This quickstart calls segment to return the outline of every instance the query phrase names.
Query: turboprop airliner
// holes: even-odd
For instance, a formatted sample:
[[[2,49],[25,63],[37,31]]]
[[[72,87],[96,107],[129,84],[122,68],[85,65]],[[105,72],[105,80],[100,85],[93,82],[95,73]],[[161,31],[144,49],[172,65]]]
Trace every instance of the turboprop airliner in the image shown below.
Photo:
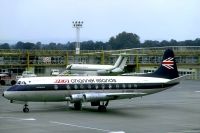
[[[159,92],[170,88],[178,84],[179,84],[181,77],[179,77],[173,51],[169,49],[167,49],[164,54],[163,59],[161,63],[159,68],[153,73],[144,74],[136,76],[67,76],[45,77],[38,77],[22,78],[18,80],[17,84],[4,91],[3,96],[8,99],[12,103],[23,103],[24,105],[23,112],[29,112],[28,103],[31,102],[53,102],[68,101],[74,104],[74,108],[77,110],[81,110],[83,102],[90,102],[92,106],[98,106],[98,111],[106,111],[109,101],[114,100],[135,98]]]
[[[91,64],[71,64],[66,67],[66,70],[71,74],[77,74],[94,75],[108,75],[114,73],[119,73],[123,72],[125,66],[128,58],[126,55],[120,55],[114,65],[107,65]]]

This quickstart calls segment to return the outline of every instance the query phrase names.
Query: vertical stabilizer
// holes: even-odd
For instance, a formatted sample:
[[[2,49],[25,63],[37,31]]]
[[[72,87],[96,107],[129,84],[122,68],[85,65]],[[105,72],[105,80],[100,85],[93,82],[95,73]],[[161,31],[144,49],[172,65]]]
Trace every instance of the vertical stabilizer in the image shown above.
[[[118,67],[123,70],[125,66],[128,59],[128,57],[127,56],[123,56],[123,58],[121,62]]]
[[[120,55],[114,65],[114,68],[118,67],[120,64],[122,60],[123,59],[121,55]]]
[[[171,49],[167,49],[164,53],[162,61],[159,68],[153,73],[152,72],[151,76],[156,77],[160,77],[169,79],[173,79],[179,77],[179,76],[176,63],[174,53]]]

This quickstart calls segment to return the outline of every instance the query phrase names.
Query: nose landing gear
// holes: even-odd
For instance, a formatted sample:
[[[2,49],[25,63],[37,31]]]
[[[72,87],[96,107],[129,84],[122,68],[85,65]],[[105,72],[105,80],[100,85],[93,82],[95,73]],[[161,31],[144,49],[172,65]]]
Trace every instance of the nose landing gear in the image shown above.
[[[29,111],[28,104],[25,104],[23,108],[23,112],[26,113],[30,112]]]

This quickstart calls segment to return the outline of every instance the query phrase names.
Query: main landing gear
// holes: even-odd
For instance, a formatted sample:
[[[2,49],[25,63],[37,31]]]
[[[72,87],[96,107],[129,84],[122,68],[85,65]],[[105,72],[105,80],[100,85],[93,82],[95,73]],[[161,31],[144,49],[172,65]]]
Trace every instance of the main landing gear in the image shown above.
[[[107,108],[109,101],[103,102],[105,101],[101,102],[99,101],[97,102],[91,102],[91,106],[98,106],[98,111],[101,112],[106,112],[107,110]],[[78,101],[80,102],[75,102],[74,105],[74,109],[77,110],[81,110],[82,108],[82,102]]]
[[[82,108],[82,102],[75,102],[74,105],[74,109],[77,110],[81,110]]]
[[[29,111],[28,104],[25,104],[23,108],[23,112],[26,113],[30,112]]]
[[[100,112],[106,112],[107,110],[107,108],[106,108],[109,102],[110,101],[106,101],[105,105],[103,101],[102,105],[100,104],[99,103],[98,110]]]

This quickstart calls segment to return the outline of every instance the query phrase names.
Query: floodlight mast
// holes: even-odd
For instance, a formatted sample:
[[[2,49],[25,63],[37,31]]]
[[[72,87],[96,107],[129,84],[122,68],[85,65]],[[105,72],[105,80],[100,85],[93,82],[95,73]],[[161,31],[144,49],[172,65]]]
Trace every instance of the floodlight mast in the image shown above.
[[[76,28],[76,53],[77,55],[80,54],[80,28],[82,28],[83,22],[84,21],[73,21],[72,24],[73,24],[73,28]]]

